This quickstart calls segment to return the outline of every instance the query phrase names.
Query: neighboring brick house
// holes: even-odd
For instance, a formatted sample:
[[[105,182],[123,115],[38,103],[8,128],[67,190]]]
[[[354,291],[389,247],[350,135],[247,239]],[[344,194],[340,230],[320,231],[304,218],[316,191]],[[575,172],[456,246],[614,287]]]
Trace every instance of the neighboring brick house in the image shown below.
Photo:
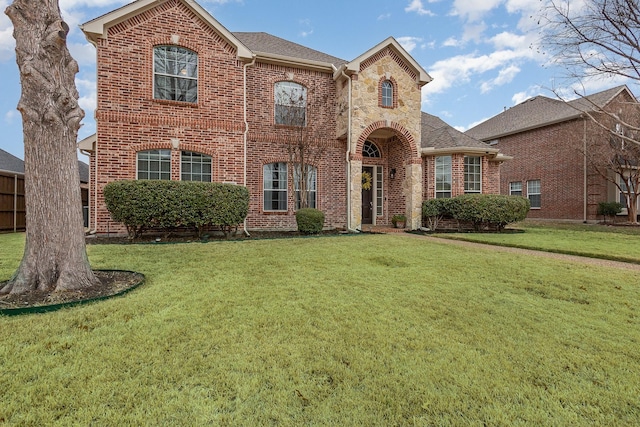
[[[440,196],[454,196],[466,192],[498,192],[499,165],[504,159],[495,148],[463,136],[433,116],[421,114],[421,89],[432,77],[391,37],[349,62],[264,33],[231,33],[193,0],[138,0],[82,25],[87,39],[97,47],[97,135],[80,142],[80,148],[91,156],[92,228],[99,233],[123,230],[109,218],[101,191],[108,182],[123,179],[158,179],[215,181],[246,185],[250,193],[250,210],[245,225],[247,229],[295,229],[296,194],[285,144],[301,133],[324,147],[324,154],[314,165],[311,204],[326,213],[325,227],[358,230],[363,224],[388,225],[393,214],[406,213],[408,228],[420,227],[422,199]],[[304,117],[302,127],[285,125],[281,113],[295,107]],[[301,102],[293,107],[281,103],[282,91],[293,91]],[[442,135],[444,127],[453,137],[448,140]],[[363,179],[372,186],[363,188]]]
[[[596,140],[609,141],[608,133],[591,120],[584,112],[595,113],[598,108],[607,109],[632,108],[638,102],[626,86],[619,86],[568,103],[542,96],[535,97],[515,106],[468,130],[465,134],[487,143],[514,159],[501,168],[500,193],[522,195],[529,198],[532,206],[528,218],[559,219],[589,221],[598,220],[597,210],[599,202],[612,201],[623,201],[615,185],[597,173],[586,155],[589,146]]]

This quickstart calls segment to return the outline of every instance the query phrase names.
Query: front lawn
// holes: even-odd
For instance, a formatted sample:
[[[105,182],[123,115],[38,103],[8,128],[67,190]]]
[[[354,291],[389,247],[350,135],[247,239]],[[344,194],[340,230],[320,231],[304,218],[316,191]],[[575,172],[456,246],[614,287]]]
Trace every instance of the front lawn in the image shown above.
[[[640,330],[638,273],[449,245],[404,235],[364,235],[300,239],[148,245],[92,245],[87,249],[94,268],[135,270],[145,274],[148,282],[124,297],[43,314],[0,318],[0,424],[19,425],[419,425],[610,425],[638,425],[640,421]],[[22,235],[0,235],[0,281],[11,276],[22,256]]]
[[[449,238],[497,245],[539,250],[598,258],[623,261],[635,263],[640,263],[640,227],[622,226],[606,226],[595,224],[586,225],[582,224],[542,222],[532,222],[526,221],[512,226],[503,233],[451,233],[433,234],[437,237]],[[512,233],[513,229],[524,230],[524,233]]]

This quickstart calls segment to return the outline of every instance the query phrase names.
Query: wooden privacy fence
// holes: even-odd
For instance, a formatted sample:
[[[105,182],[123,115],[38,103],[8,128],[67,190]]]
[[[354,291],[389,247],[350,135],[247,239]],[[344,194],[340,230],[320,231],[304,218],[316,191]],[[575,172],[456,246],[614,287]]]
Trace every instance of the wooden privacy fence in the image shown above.
[[[26,222],[25,189],[24,176],[21,174],[0,171],[0,231],[11,231],[24,230],[26,226]]]

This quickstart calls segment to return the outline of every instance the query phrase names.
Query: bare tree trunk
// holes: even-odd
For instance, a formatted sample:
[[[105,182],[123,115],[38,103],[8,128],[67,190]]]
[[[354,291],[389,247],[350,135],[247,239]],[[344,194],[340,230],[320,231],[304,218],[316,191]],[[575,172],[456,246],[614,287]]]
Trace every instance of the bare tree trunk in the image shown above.
[[[81,198],[76,149],[77,133],[84,114],[78,103],[78,93],[73,79],[79,68],[67,49],[66,38],[69,28],[62,20],[57,0],[16,0],[5,10],[13,23],[16,42],[16,57],[21,76],[22,94],[17,108],[22,113],[25,154],[26,244],[22,261],[13,278],[1,289],[0,293],[23,293],[36,290],[51,291],[79,289],[97,284],[86,254],[81,206]]]

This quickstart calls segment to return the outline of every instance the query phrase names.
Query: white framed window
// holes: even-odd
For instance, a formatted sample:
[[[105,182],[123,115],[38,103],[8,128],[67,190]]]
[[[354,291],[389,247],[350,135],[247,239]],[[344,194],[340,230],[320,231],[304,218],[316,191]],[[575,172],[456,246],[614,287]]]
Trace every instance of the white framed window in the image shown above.
[[[265,164],[263,167],[263,186],[264,208],[265,211],[287,211],[287,164],[282,162],[279,163],[275,163]]]
[[[305,165],[307,170],[306,179],[307,203],[307,207],[312,208],[316,208],[317,182],[317,168],[310,165]],[[294,188],[296,199],[296,209],[301,209],[301,188],[300,184],[302,176],[300,165],[296,165],[294,172]]]
[[[393,107],[393,83],[388,80],[384,80],[381,85],[381,105],[384,107]]]
[[[512,195],[518,196],[522,196],[522,184],[521,180],[516,182],[510,182],[509,185],[509,194]]]
[[[167,149],[159,149],[153,150],[141,151],[137,153],[137,179],[141,180],[145,179],[150,180],[171,180],[171,150]]]
[[[181,151],[181,180],[186,181],[191,181],[212,182],[212,157],[203,154],[187,151]]]
[[[539,209],[541,206],[541,180],[531,180],[527,182],[527,196],[530,202],[531,208],[535,209]]]
[[[197,92],[198,80],[197,76],[198,64],[198,58],[196,53],[190,50],[176,46],[156,46],[154,49],[154,99],[177,101],[192,103],[197,103]]]
[[[383,166],[377,166],[376,169],[375,191],[376,197],[376,216],[383,216],[383,203],[384,199],[383,188]]]
[[[274,87],[275,119],[275,123],[280,125],[295,126],[306,126],[307,89],[300,84],[288,81],[276,82]]]
[[[435,185],[436,183],[435,194],[436,198],[452,198],[452,156],[448,155],[449,156],[437,156],[435,159]]]
[[[472,193],[481,193],[481,157],[477,156],[464,156],[464,190],[465,194]]]

